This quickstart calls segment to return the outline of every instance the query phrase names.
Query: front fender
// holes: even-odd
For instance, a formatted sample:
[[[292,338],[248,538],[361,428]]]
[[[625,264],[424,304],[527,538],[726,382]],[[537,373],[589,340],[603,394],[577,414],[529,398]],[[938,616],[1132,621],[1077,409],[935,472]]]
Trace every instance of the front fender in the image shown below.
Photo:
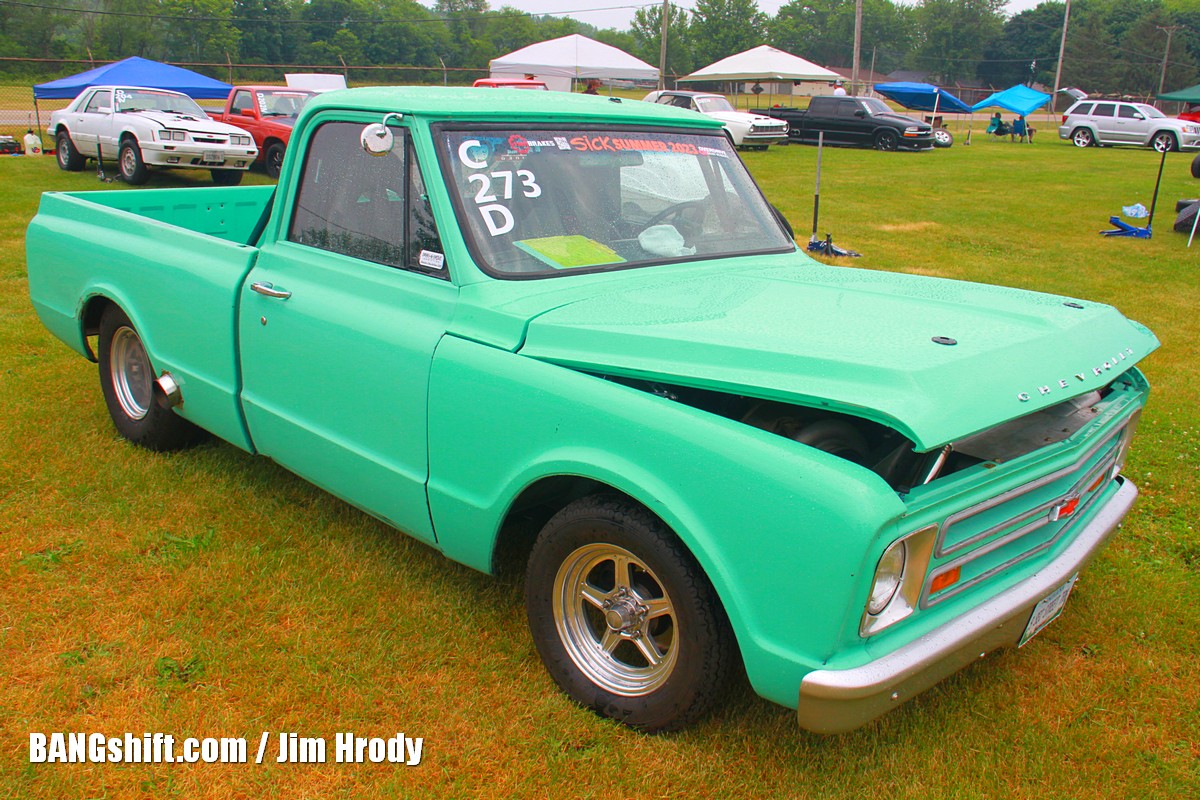
[[[783,704],[794,704],[799,680],[828,657],[861,613],[861,595],[884,531],[905,509],[883,481],[865,469],[791,441],[694,408],[597,377],[453,337],[444,338],[435,356],[430,379],[430,455],[429,504],[440,547],[450,557],[481,570],[490,571],[498,531],[515,498],[537,479],[561,475],[582,476],[609,485],[646,505],[676,532],[711,580],[734,628],[752,684],[760,694]]]

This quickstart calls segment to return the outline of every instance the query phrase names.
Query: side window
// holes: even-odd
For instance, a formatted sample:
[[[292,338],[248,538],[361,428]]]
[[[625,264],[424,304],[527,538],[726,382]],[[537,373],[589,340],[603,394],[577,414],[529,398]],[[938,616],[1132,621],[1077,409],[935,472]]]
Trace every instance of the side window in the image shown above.
[[[1111,103],[1098,103],[1093,113],[1093,116],[1113,117],[1115,114],[1115,104]]]
[[[106,107],[111,108],[111,104],[108,91],[96,91],[88,101],[84,110],[87,113],[98,113],[101,107]]]
[[[331,122],[320,125],[310,141],[288,237],[290,241],[372,262],[447,277],[440,242],[417,165],[403,130],[397,129],[394,150],[383,156],[370,156],[360,146],[361,123]]]
[[[1090,114],[1093,108],[1094,104],[1090,103],[1084,103],[1078,105],[1068,113],[1071,114],[1075,114],[1086,115]]]
[[[839,101],[837,105],[837,116],[850,118],[853,117],[860,108],[857,102],[848,100],[846,101]]]
[[[1132,106],[1123,105],[1118,107],[1119,117],[1127,119],[1133,119],[1140,116],[1136,109]]]
[[[252,109],[253,105],[250,91],[238,91],[235,95],[232,107],[233,113],[239,113],[243,110]]]

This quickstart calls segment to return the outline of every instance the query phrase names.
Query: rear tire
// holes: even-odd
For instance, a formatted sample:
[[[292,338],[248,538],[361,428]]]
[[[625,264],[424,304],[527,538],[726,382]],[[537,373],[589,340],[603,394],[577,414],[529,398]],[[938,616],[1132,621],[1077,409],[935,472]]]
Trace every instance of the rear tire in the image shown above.
[[[121,141],[118,158],[118,167],[121,178],[130,185],[141,185],[147,182],[150,174],[142,159],[139,146],[135,140],[127,138]]]
[[[109,413],[119,434],[133,443],[154,451],[166,451],[184,448],[202,438],[202,431],[170,409],[155,382],[155,369],[139,335],[126,314],[114,304],[105,310],[100,321],[98,353],[100,383]]]
[[[573,700],[598,714],[646,732],[675,730],[687,726],[708,712],[719,699],[735,664],[734,640],[724,610],[705,574],[672,532],[643,506],[615,495],[593,495],[568,504],[549,521],[538,537],[528,563],[525,590],[527,615],[534,642],[550,675]]]
[[[1077,147],[1084,148],[1096,144],[1094,136],[1090,130],[1086,128],[1078,128],[1072,134],[1072,142]]]
[[[1200,154],[1196,155],[1191,162],[1191,171],[1192,177],[1200,179]]]
[[[66,171],[77,172],[83,169],[86,159],[77,149],[74,145],[67,130],[63,129],[56,134],[56,160],[60,169]]]
[[[281,169],[283,159],[285,152],[285,147],[282,143],[276,142],[269,145],[264,156],[264,164],[267,175],[273,179],[278,179]]]

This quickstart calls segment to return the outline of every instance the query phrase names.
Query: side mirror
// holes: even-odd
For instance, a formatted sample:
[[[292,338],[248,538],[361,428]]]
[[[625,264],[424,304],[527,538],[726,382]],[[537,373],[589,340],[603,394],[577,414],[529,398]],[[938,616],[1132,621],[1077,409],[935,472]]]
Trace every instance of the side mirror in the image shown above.
[[[863,109],[859,109],[854,112],[854,116],[860,118],[864,118],[867,116],[867,112]]]
[[[242,108],[239,112],[241,116],[250,117],[254,117],[255,115],[254,110],[250,108]]]
[[[364,127],[360,136],[360,142],[365,152],[373,156],[384,156],[390,153],[394,147],[394,136],[387,123],[390,119],[394,118],[398,121],[402,116],[397,113],[388,113],[380,123],[373,123]]]
[[[106,114],[112,113],[112,107],[101,106],[97,108],[97,113]]]
[[[1136,112],[1133,114],[1133,118],[1139,120],[1143,120],[1146,118],[1140,113]]]

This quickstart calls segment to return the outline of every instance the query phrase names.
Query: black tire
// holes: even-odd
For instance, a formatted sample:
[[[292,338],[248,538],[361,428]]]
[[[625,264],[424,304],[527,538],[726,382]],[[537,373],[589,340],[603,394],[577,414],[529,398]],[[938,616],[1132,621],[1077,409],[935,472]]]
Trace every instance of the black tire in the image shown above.
[[[279,142],[274,142],[268,146],[264,155],[264,165],[267,175],[273,179],[278,179],[280,172],[285,151],[285,146]]]
[[[203,435],[199,429],[169,408],[161,391],[155,383],[155,370],[139,336],[126,314],[116,306],[109,306],[102,315],[99,329],[98,356],[100,383],[109,413],[119,434],[133,443],[154,451],[166,451],[180,449],[198,441]]]
[[[1092,146],[1096,144],[1095,136],[1089,128],[1078,128],[1072,132],[1071,137],[1073,144],[1077,147],[1083,148]]]
[[[219,186],[235,186],[241,183],[243,174],[243,170],[229,169],[211,169],[210,171],[213,183]]]
[[[1152,136],[1151,145],[1156,152],[1171,152],[1178,149],[1178,142],[1175,135],[1168,131],[1161,131]]]
[[[1200,154],[1196,155],[1191,162],[1191,171],[1192,177],[1200,179]]]
[[[77,172],[83,169],[86,159],[77,149],[74,145],[67,130],[62,128],[56,135],[55,143],[56,151],[56,160],[60,169],[66,171]]]
[[[875,148],[881,151],[894,151],[898,148],[899,138],[896,132],[889,129],[884,129],[877,132],[875,136],[874,143]]]
[[[946,128],[933,128],[933,144],[935,148],[948,148],[952,146],[954,141],[953,135]]]
[[[662,522],[637,503],[615,495],[593,495],[573,502],[556,514],[540,532],[528,563],[525,590],[527,614],[533,640],[550,675],[571,699],[599,714],[646,732],[677,730],[699,719],[718,702],[735,665],[734,639],[719,598],[693,557]]]
[[[1174,231],[1189,234],[1191,233],[1197,212],[1200,211],[1200,201],[1191,201],[1190,204],[1185,206],[1181,209],[1176,208],[1178,212],[1174,224]]]
[[[125,182],[131,185],[141,185],[147,182],[150,174],[142,159],[139,146],[134,139],[127,138],[121,141],[118,157],[118,168],[120,176]]]

